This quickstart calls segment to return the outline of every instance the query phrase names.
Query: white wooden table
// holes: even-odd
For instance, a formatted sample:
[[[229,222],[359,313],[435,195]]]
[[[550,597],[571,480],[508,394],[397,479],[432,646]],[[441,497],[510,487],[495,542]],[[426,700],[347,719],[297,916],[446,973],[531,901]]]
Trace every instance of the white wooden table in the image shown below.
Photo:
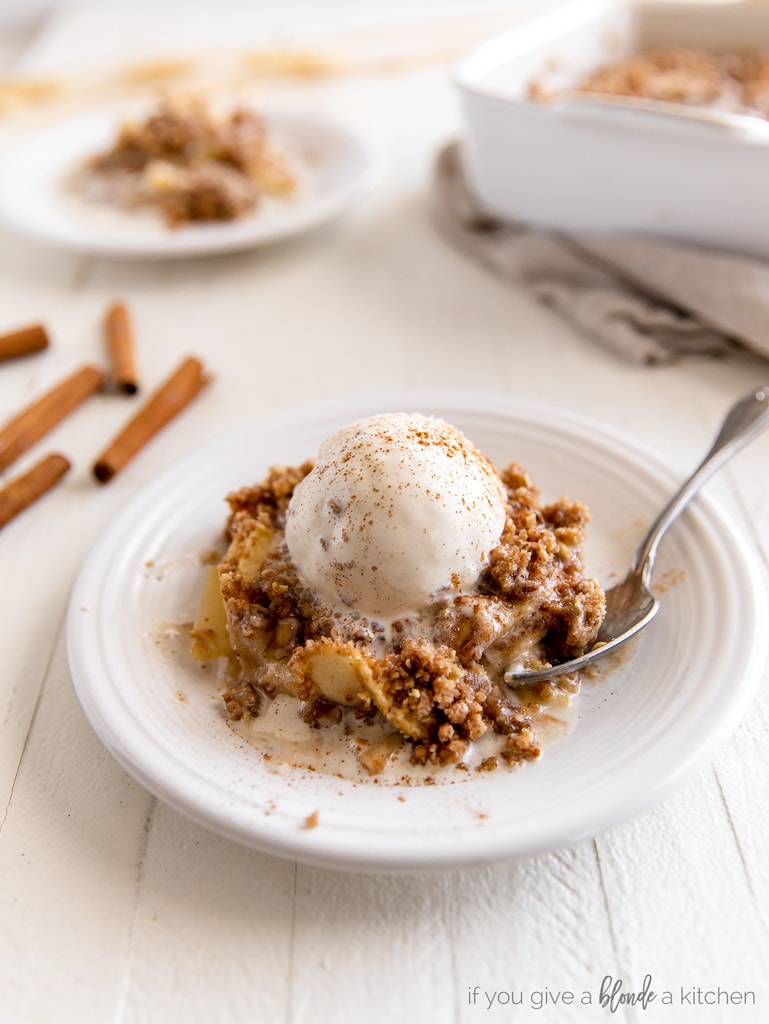
[[[384,182],[374,195],[334,225],[273,249],[165,265],[77,258],[0,234],[0,330],[43,318],[53,337],[50,352],[0,368],[0,419],[82,362],[102,359],[101,317],[108,302],[122,296],[134,310],[144,379],[157,382],[188,352],[201,355],[217,376],[213,387],[106,488],[93,484],[89,467],[98,446],[125,418],[124,404],[98,397],[60,426],[45,446],[66,451],[75,467],[59,489],[0,533],[0,723],[0,1020],[3,1024],[183,1022],[469,1022],[490,1020],[759,1022],[769,1017],[769,693],[766,686],[719,757],[664,803],[591,841],[515,863],[438,874],[374,877],[303,866],[248,850],[191,823],[143,791],[103,749],[77,703],[65,658],[64,617],[71,586],[94,538],[133,494],[181,456],[233,426],[317,400],[375,388],[425,387],[527,397],[530,376],[554,366],[546,398],[566,410],[588,406],[594,419],[636,437],[683,473],[698,459],[728,403],[769,376],[767,364],[747,355],[720,362],[695,359],[662,369],[632,368],[447,248],[431,224],[427,205],[432,156],[458,129],[458,115],[446,72],[450,55],[502,23],[501,7],[479,9],[466,5],[324,7],[261,9],[214,20],[210,8],[193,6],[177,42],[178,52],[299,42],[314,46],[422,49],[433,56],[391,70],[268,87],[296,103],[332,115],[361,134],[381,161]],[[2,125],[4,137],[92,101],[83,81],[102,81],[108,67],[169,51],[168,12],[93,5],[52,15],[15,65],[29,73],[73,73],[76,88],[61,104],[18,113]],[[769,553],[769,435],[746,450],[710,486],[764,563]],[[675,1005],[600,1007],[597,994],[606,975],[637,993],[649,974],[655,991],[672,991]],[[749,994],[745,1005],[704,1005],[718,990]],[[509,4],[508,21],[523,12]]]

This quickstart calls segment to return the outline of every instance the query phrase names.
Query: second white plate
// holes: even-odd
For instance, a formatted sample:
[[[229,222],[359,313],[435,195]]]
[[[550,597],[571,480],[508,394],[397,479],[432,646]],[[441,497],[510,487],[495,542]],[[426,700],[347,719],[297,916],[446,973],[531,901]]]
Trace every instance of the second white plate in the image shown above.
[[[268,760],[228,729],[212,674],[203,672],[180,650],[158,642],[159,628],[192,618],[204,570],[199,557],[222,537],[228,491],[258,480],[271,464],[293,464],[315,455],[319,441],[347,423],[374,412],[404,410],[440,415],[459,426],[497,465],[514,459],[528,468],[549,501],[563,494],[588,502],[593,513],[585,555],[588,570],[608,585],[624,572],[645,525],[671,494],[676,477],[653,456],[602,426],[555,410],[506,401],[427,393],[370,396],[258,422],[212,444],[174,468],[142,493],[96,544],[74,588],[68,622],[69,661],[79,699],[100,738],[124,767],[157,796],[198,822],[255,848],[313,863],[371,869],[407,869],[468,865],[519,856],[574,843],[632,816],[665,796],[715,752],[747,707],[767,660],[767,590],[753,553],[714,503],[701,495],[663,542],[654,578],[663,588],[661,613],[619,661],[586,682],[576,704],[576,722],[567,735],[548,744],[540,761],[489,773],[444,772],[447,784],[413,786],[359,782]]]
[[[118,112],[110,109],[59,121],[11,145],[3,152],[0,164],[0,219],[11,229],[44,244],[96,255],[130,258],[180,258],[247,249],[288,238],[337,216],[376,185],[378,175],[372,160],[361,141],[338,124],[307,112],[264,110],[272,135],[300,155],[305,169],[301,188],[295,197],[266,202],[254,212],[233,222],[188,225],[177,229],[168,228],[154,211],[125,211],[100,202],[89,201],[78,195],[70,183],[73,173],[83,160],[110,146],[122,118]]]

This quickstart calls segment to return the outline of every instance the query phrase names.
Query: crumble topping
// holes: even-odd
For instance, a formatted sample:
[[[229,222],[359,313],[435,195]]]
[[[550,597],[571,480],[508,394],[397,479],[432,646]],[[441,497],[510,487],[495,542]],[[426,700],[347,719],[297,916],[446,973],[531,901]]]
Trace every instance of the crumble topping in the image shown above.
[[[769,118],[769,54],[753,53],[712,53],[702,50],[677,47],[667,47],[641,52],[601,66],[576,86],[577,92],[616,96],[635,97],[673,103],[702,106],[716,106],[722,109]],[[535,82],[530,89],[531,99],[548,99],[541,88]]]
[[[201,607],[193,632],[193,655],[201,657],[211,629],[219,635],[215,650],[229,649],[236,672],[222,699],[233,721],[257,717],[276,695],[287,694],[297,700],[299,714],[310,729],[345,725],[346,735],[355,735],[355,723],[381,722],[386,728],[381,743],[362,741],[358,760],[371,775],[380,773],[393,753],[405,745],[414,764],[463,766],[472,743],[492,734],[496,737],[495,751],[478,766],[486,772],[500,763],[514,764],[540,756],[537,716],[553,703],[567,702],[580,686],[576,673],[513,692],[503,681],[503,671],[513,662],[538,669],[578,653],[595,638],[605,610],[604,595],[597,581],[583,576],[580,549],[589,515],[585,505],[565,498],[545,505],[527,472],[513,462],[498,475],[507,499],[505,525],[498,545],[492,550],[474,592],[441,594],[424,614],[402,617],[386,632],[378,622],[354,613],[343,615],[325,606],[301,581],[286,545],[284,532],[288,506],[294,490],[314,467],[310,460],[297,467],[273,467],[262,482],[229,494],[229,549],[213,573],[225,624],[216,626],[209,602]]]
[[[148,207],[157,210],[171,228],[194,222],[231,221],[255,210],[263,196],[290,196],[297,188],[298,180],[287,154],[273,144],[264,117],[250,109],[240,107],[223,116],[215,116],[203,100],[197,97],[165,99],[143,120],[123,123],[111,148],[90,158],[80,181],[83,190],[124,208]]]

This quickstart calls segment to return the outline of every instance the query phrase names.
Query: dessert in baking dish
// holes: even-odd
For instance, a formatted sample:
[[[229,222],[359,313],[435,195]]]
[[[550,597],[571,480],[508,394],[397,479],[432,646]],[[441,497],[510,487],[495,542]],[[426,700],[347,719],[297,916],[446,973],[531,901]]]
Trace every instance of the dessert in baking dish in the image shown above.
[[[641,52],[599,67],[575,87],[577,92],[623,97],[632,97],[697,106],[711,106],[737,113],[747,113],[767,118],[769,114],[769,55],[756,53],[713,53],[695,49],[668,47]]]
[[[211,569],[193,632],[193,655],[198,658],[230,656],[236,670],[222,698],[232,720],[259,715],[279,693],[295,697],[297,714],[312,727],[344,723],[349,735],[359,723],[380,722],[383,742],[361,748],[361,763],[375,775],[399,745],[407,746],[413,764],[467,765],[475,741],[493,733],[497,744],[482,764],[515,763],[540,755],[536,715],[553,702],[568,700],[578,687],[577,677],[563,677],[525,692],[512,692],[503,682],[503,670],[512,662],[539,668],[578,653],[595,638],[604,613],[604,594],[596,581],[583,575],[580,550],[589,513],[584,505],[564,498],[545,505],[526,471],[512,463],[499,473],[463,434],[443,420],[400,412],[375,416],[344,428],[321,445],[316,462],[272,469],[264,481],[229,495],[229,548],[219,564]]]

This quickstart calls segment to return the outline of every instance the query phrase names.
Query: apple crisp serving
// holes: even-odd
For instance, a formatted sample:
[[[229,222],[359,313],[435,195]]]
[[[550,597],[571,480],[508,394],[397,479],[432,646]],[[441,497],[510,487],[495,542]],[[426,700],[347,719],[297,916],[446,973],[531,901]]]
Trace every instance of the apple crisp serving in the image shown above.
[[[229,494],[228,549],[218,565],[211,567],[192,634],[192,653],[197,659],[227,657],[234,668],[222,698],[232,721],[259,716],[277,694],[290,694],[304,723],[315,729],[341,724],[353,736],[358,725],[376,720],[385,726],[382,742],[361,747],[360,762],[371,775],[379,773],[394,750],[405,745],[412,763],[466,767],[471,746],[483,736],[495,736],[494,756],[483,758],[482,769],[534,759],[541,753],[536,716],[559,702],[567,704],[580,685],[578,675],[562,676],[530,689],[514,691],[503,682],[503,671],[513,663],[539,669],[580,653],[595,638],[606,608],[600,584],[583,574],[580,551],[589,515],[584,504],[564,498],[545,505],[527,472],[513,462],[500,473],[483,464],[500,496],[501,518],[492,548],[482,551],[483,564],[471,585],[442,587],[415,610],[393,610],[380,617],[351,605],[341,611],[309,584],[306,559],[297,566],[296,507],[303,486],[305,502],[309,477],[321,467],[309,461],[297,467],[274,467],[263,481]],[[354,503],[327,475],[323,477],[323,511],[330,520],[317,528],[318,551],[327,555],[334,542],[330,529],[341,517],[340,505]],[[339,540],[350,557],[345,570],[356,556],[344,523]],[[467,453],[451,448],[446,450],[465,467]],[[337,460],[349,476],[350,461],[344,455]],[[446,500],[432,488],[427,499]],[[410,480],[404,490],[413,502]],[[393,505],[383,514],[392,520]],[[354,475],[353,491],[362,478]]]
[[[124,208],[148,208],[156,210],[171,228],[194,222],[232,221],[253,211],[264,196],[287,197],[296,192],[298,176],[287,153],[271,140],[264,117],[243,106],[217,117],[200,97],[177,97],[162,100],[144,119],[123,123],[111,148],[90,158],[79,178],[79,186],[86,194]]]
[[[599,67],[574,87],[576,92],[618,97],[640,98],[671,103],[699,106],[711,106],[734,112],[769,118],[769,55],[757,53],[712,53],[703,50],[673,47],[644,51]],[[537,86],[532,86],[533,98],[548,98],[537,94]]]

